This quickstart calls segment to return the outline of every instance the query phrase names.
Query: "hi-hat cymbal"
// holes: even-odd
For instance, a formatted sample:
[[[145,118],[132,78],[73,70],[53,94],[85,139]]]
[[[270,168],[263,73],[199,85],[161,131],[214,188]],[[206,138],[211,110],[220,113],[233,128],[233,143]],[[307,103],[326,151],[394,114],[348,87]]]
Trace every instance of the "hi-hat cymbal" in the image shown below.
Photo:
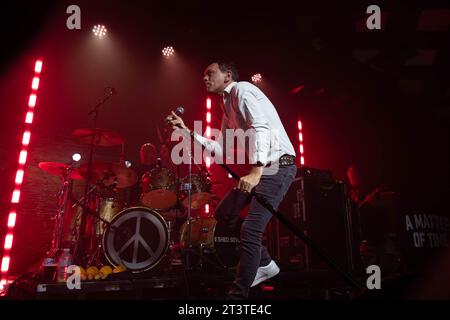
[[[138,181],[138,177],[134,170],[126,167],[126,166],[121,164],[98,161],[92,163],[91,182],[94,183],[100,182],[107,186],[111,186],[116,182],[118,188],[125,188],[129,187],[133,185]],[[88,180],[88,163],[81,166],[79,171],[81,176]]]
[[[59,176],[63,176],[67,175],[70,165],[64,164],[65,163],[51,162],[40,162],[38,165],[40,169],[50,174]],[[79,169],[77,168],[72,168],[70,179],[79,180],[83,179],[83,178],[79,173]]]
[[[112,146],[119,145],[123,144],[125,140],[122,136],[118,134],[105,129],[98,128],[92,129],[82,128],[84,129],[78,129],[74,131],[72,135],[78,138],[82,142],[88,144],[92,144],[92,138],[94,135],[94,145],[99,146]]]

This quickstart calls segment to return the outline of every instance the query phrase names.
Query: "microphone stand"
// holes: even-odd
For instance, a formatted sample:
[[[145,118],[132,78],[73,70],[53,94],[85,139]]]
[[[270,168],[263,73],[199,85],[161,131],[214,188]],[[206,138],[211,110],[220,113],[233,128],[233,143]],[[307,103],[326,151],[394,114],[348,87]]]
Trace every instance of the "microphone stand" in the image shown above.
[[[257,194],[253,189],[251,193],[259,203],[276,217],[282,223],[292,232],[299,238],[311,249],[317,254],[333,269],[340,275],[351,285],[357,290],[362,291],[363,289],[362,285],[351,275],[340,267],[340,266],[321,250],[312,240],[305,236],[302,230],[298,226],[293,223],[282,213],[274,209],[272,205],[268,201],[268,200]],[[220,166],[232,176],[237,182],[241,178],[224,163],[221,163]],[[204,149],[206,147],[202,144],[201,144]],[[191,137],[190,140],[194,140]]]
[[[188,185],[187,189],[188,193],[188,198],[187,219],[187,224],[188,230],[187,241],[189,249],[186,252],[186,268],[187,270],[191,270],[190,259],[190,252],[192,247],[191,240],[192,225],[191,222],[191,212],[192,196],[191,192],[192,188],[192,161],[193,159],[192,154],[190,149],[188,152],[189,159],[188,170]]]
[[[86,251],[87,236],[85,231],[88,213],[87,207],[88,201],[89,186],[92,176],[92,167],[93,157],[95,145],[95,138],[97,135],[97,126],[99,114],[100,107],[108,100],[113,96],[114,92],[113,90],[108,90],[106,95],[101,101],[96,104],[92,110],[88,113],[88,117],[93,116],[93,127],[89,153],[88,166],[87,179],[84,192],[84,206],[82,206],[83,210],[80,226],[78,243],[74,251],[74,261],[80,265],[84,262],[83,259],[83,255]],[[99,131],[98,134],[102,134]]]

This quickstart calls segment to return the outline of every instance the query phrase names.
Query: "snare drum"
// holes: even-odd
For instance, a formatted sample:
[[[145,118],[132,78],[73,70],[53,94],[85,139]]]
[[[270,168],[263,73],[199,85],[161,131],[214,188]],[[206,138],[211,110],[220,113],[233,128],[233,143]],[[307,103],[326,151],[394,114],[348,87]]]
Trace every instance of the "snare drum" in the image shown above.
[[[83,215],[83,209],[80,205],[75,205],[68,210],[68,214],[64,228],[64,240],[67,245],[70,246],[74,245],[79,239],[81,222]],[[123,202],[116,198],[99,198],[90,203],[91,208],[103,219],[109,222],[124,208]],[[92,235],[93,227],[95,224],[95,236],[102,237],[106,228],[106,224],[89,213],[86,218],[86,224],[84,233]]]
[[[114,217],[124,208],[123,204],[118,199],[114,198],[107,198],[105,199],[101,199],[99,209],[99,216],[108,222],[111,222]],[[98,219],[96,225],[96,236],[103,236],[106,229],[106,223]]]

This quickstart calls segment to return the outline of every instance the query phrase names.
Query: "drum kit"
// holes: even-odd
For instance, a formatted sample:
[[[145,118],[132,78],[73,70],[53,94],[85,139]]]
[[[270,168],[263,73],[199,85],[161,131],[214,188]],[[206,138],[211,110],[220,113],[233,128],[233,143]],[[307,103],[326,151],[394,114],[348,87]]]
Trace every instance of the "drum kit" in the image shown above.
[[[200,214],[205,205],[210,203],[214,198],[209,177],[204,171],[181,178],[159,163],[139,177],[134,169],[123,161],[124,140],[119,134],[103,129],[78,129],[72,134],[82,143],[91,144],[92,147],[109,147],[122,145],[121,160],[117,163],[92,160],[76,168],[75,163],[71,165],[55,162],[41,162],[38,167],[47,173],[62,177],[62,186],[58,196],[58,207],[50,256],[56,256],[66,248],[73,250],[75,264],[93,266],[108,263],[116,267],[122,265],[135,274],[152,269],[164,261],[172,266],[183,266],[189,269],[203,268],[208,260],[221,268],[234,267],[237,263],[239,237],[230,237],[211,215]],[[85,196],[78,200],[73,197],[72,188],[74,180],[86,180]],[[128,190],[139,185],[139,203],[133,203],[127,198]]]

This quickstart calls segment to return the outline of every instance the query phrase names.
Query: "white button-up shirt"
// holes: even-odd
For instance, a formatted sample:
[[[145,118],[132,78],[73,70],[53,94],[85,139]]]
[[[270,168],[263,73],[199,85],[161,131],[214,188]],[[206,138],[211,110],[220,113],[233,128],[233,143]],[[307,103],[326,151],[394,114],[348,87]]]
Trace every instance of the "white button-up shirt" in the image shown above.
[[[229,138],[224,138],[229,134],[227,129],[241,129],[245,131],[251,132],[250,145],[246,148],[241,144],[238,148],[243,147],[249,158],[249,162],[252,164],[260,163],[264,165],[276,162],[282,155],[286,154],[295,156],[295,150],[287,134],[276,110],[274,106],[264,93],[256,86],[248,82],[232,82],[224,89],[223,98],[223,115],[221,127],[222,137],[216,140],[207,139],[197,134],[193,135],[197,141],[204,145],[207,150],[214,153],[216,158],[223,157],[223,147],[224,141],[230,142]]]

